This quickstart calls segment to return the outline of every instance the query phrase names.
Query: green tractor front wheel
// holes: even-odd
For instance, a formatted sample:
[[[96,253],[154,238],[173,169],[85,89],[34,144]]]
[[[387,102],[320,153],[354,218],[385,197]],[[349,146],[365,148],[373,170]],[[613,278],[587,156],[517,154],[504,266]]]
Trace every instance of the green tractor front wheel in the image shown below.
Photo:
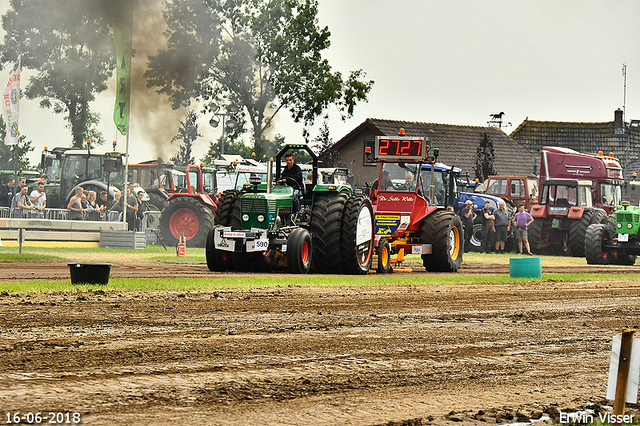
[[[287,264],[290,272],[298,274],[305,274],[309,271],[311,264],[311,243],[312,241],[310,233],[304,228],[298,228],[291,232],[287,240]]]
[[[232,254],[231,252],[216,249],[214,242],[214,233],[216,229],[215,227],[210,230],[208,234],[205,248],[206,260],[208,268],[211,271],[223,272],[231,268],[230,258]]]

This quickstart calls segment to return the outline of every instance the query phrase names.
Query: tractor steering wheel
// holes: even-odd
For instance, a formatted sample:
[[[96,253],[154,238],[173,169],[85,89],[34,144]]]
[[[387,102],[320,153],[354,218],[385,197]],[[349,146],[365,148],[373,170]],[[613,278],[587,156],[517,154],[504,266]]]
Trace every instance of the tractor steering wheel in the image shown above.
[[[295,189],[300,189],[300,185],[295,179],[288,177],[281,177],[280,182]]]

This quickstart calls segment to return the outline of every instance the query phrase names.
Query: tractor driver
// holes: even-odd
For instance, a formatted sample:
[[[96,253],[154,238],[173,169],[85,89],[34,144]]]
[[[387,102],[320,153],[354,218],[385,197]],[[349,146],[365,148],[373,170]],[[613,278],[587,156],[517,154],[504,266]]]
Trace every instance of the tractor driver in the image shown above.
[[[298,165],[294,163],[293,152],[286,152],[285,157],[286,165],[282,171],[281,178],[285,184],[291,186],[294,190],[293,211],[296,212],[300,210],[300,199],[304,193],[302,193],[303,185],[302,170]]]

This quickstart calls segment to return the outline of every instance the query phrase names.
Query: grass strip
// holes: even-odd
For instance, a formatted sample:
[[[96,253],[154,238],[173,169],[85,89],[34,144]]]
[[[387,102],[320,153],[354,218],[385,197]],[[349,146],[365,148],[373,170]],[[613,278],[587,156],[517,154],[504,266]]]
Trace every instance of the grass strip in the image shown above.
[[[293,277],[289,275],[260,275],[239,277],[226,275],[222,276],[211,273],[211,277],[187,278],[111,278],[108,285],[72,285],[69,280],[40,280],[0,283],[0,293],[17,294],[88,291],[90,290],[117,291],[206,291],[285,287],[369,287],[402,286],[461,285],[483,284],[494,285],[505,285],[523,283],[562,283],[605,282],[619,280],[622,277],[604,273],[593,274],[589,273],[572,274],[556,273],[543,274],[541,279],[512,278],[507,274],[485,275],[405,275],[401,273],[386,275],[347,276],[337,275],[301,275]],[[640,281],[640,274],[629,274],[624,276],[625,280]]]

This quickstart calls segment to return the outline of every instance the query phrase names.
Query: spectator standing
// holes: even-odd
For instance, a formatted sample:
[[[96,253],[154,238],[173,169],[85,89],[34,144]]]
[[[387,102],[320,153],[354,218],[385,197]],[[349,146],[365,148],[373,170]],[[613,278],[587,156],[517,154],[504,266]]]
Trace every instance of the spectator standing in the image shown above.
[[[0,186],[0,206],[7,207],[11,207],[12,191],[15,185],[15,178],[11,178],[8,182]]]
[[[147,211],[147,207],[145,203],[142,199],[144,195],[144,191],[140,190],[137,194],[138,211],[136,213],[137,220],[136,224],[136,228],[138,231],[142,231],[142,223],[144,216],[144,212]]]
[[[518,251],[521,255],[523,252],[523,244],[526,249],[527,254],[531,255],[530,245],[528,239],[528,227],[533,223],[534,219],[529,213],[525,211],[524,205],[519,205],[519,212],[515,216],[514,221],[516,228],[516,237],[518,241]]]
[[[37,185],[37,188],[32,191],[30,195],[30,202],[33,206],[33,209],[31,213],[31,217],[36,218],[44,218],[44,212],[43,212],[46,207],[46,202],[47,198],[44,189],[44,182],[40,181]]]
[[[26,178],[24,177],[19,177],[18,180],[18,186],[20,189],[25,186],[26,186]]]
[[[490,206],[490,202],[486,200],[484,207],[481,212],[483,220],[482,225],[482,233],[483,237],[482,244],[484,252],[489,253],[491,252],[491,240],[495,231],[494,223],[495,217],[493,216],[493,212]]]
[[[505,209],[505,201],[500,201],[498,205],[498,209],[493,212],[495,219],[494,223],[495,235],[495,249],[497,253],[505,253],[505,245],[507,238],[508,233],[510,230],[510,224],[509,211]]]
[[[87,213],[85,217],[86,220],[94,220],[92,221],[100,220],[100,206],[96,203],[97,196],[95,191],[91,190],[86,192],[87,200],[85,205],[87,209]]]
[[[28,217],[27,210],[33,210],[33,205],[29,202],[28,188],[25,186],[23,186],[18,194],[13,197],[12,204],[13,217]]]
[[[88,191],[83,191],[82,195],[81,196],[81,204],[83,209],[89,210],[88,197]]]
[[[101,209],[102,210],[108,209],[110,207],[108,203],[108,195],[107,191],[101,191],[99,200],[97,202]]]
[[[461,210],[461,215],[463,224],[464,234],[464,251],[469,253],[470,247],[470,241],[473,234],[474,221],[477,216],[473,211],[473,203],[471,200],[467,200],[465,204],[465,209]]]
[[[82,207],[82,203],[83,189],[82,187],[77,187],[76,191],[74,196],[72,196],[68,204],[67,208],[70,212],[70,219],[75,220],[83,220],[85,214],[87,210]]]
[[[98,211],[100,210],[100,206],[97,202],[97,193],[94,191],[92,189],[89,193],[87,203],[88,201],[88,207],[90,211]]]
[[[123,212],[122,193],[120,192],[116,192],[114,201],[108,211],[111,212],[113,211],[118,212]]]
[[[127,206],[127,216],[126,220],[128,225],[128,230],[134,232],[137,220],[138,204],[137,198],[133,193],[133,188],[130,184],[127,189],[127,200],[126,198]]]

